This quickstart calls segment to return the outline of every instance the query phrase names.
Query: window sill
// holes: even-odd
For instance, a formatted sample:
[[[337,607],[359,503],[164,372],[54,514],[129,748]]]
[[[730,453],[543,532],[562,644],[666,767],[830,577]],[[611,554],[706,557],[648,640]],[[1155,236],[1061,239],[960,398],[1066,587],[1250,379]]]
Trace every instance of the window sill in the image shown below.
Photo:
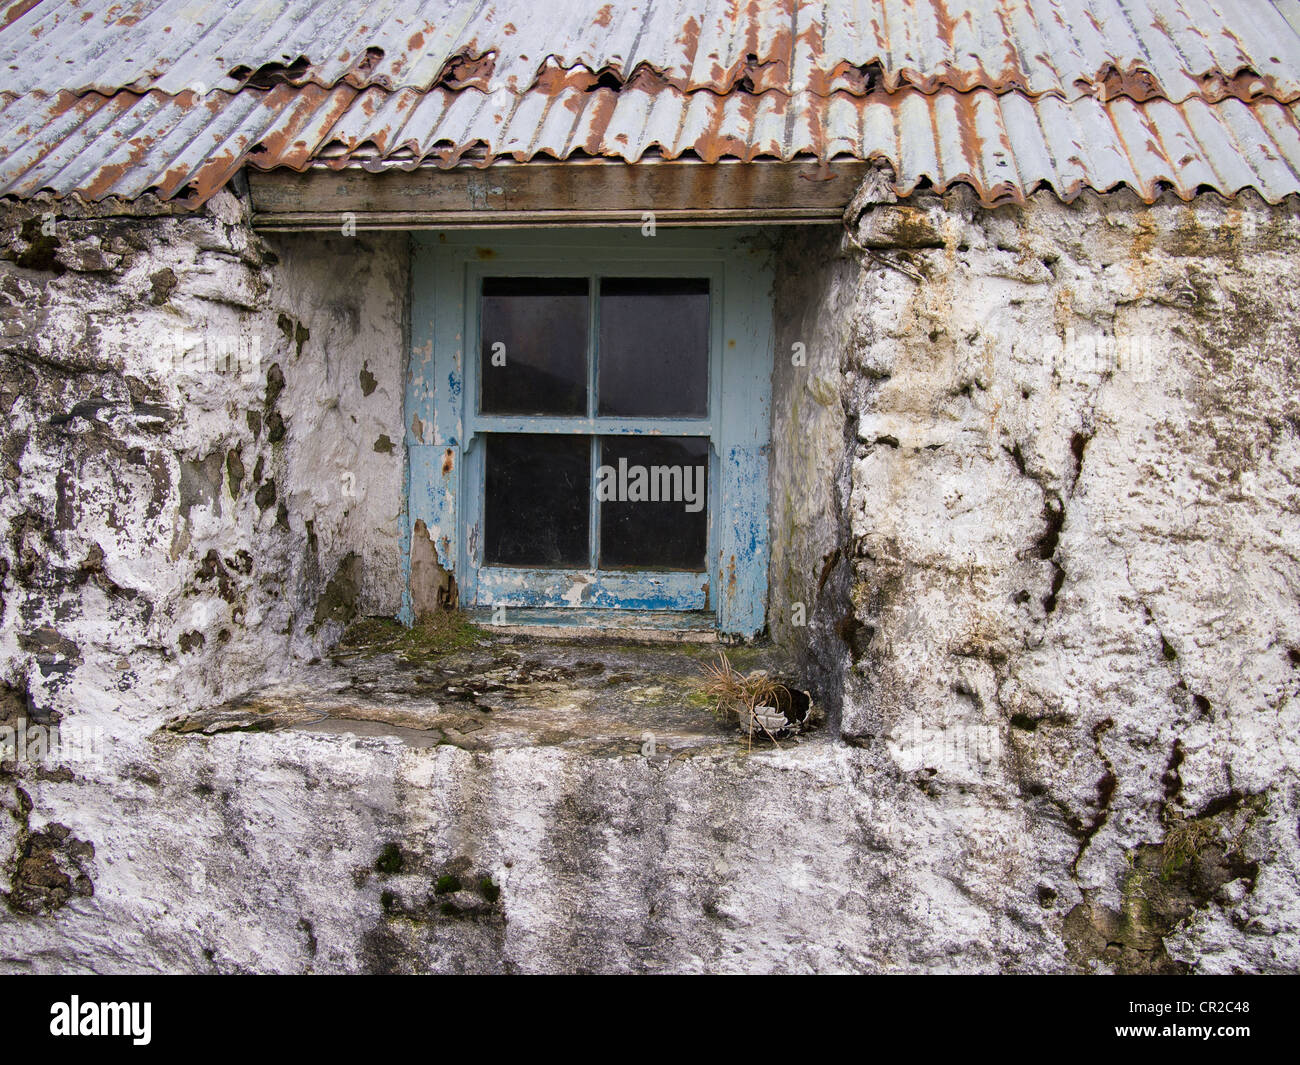
[[[736,725],[720,723],[711,712],[713,701],[702,689],[716,651],[687,644],[641,644],[605,636],[577,640],[554,631],[550,640],[494,632],[459,650],[425,654],[341,654],[331,660],[297,668],[262,688],[220,706],[183,715],[165,724],[164,732],[192,742],[224,742],[221,734],[240,733],[352,736],[360,740],[397,740],[409,748],[429,749],[447,746],[475,752],[548,746],[600,758],[655,754],[659,759],[699,755],[771,753],[777,749],[767,741],[750,741]],[[758,668],[787,675],[781,653],[769,646],[745,646],[727,650],[734,667],[743,672]],[[826,730],[780,739],[782,751],[827,739]]]

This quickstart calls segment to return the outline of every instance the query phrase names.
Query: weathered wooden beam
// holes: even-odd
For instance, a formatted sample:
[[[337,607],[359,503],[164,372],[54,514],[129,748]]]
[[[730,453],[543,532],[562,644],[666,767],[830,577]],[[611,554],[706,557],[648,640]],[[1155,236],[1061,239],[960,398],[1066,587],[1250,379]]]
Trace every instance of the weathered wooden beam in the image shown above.
[[[497,163],[483,169],[461,167],[445,170],[430,167],[372,173],[362,169],[249,172],[249,181],[255,226],[278,230],[341,229],[346,222],[358,229],[411,229],[509,226],[641,225],[645,214],[653,211],[656,225],[779,223],[836,223],[870,164],[855,160],[778,162],[769,160],[710,164],[689,161],[628,163],[584,160],[559,162]]]

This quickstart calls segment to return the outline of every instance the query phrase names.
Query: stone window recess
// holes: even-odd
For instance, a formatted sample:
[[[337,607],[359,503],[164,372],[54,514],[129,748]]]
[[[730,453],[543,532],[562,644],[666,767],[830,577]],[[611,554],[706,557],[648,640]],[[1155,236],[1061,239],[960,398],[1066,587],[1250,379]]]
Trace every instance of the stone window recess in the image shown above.
[[[431,554],[462,607],[488,615],[502,607],[522,617],[585,625],[624,624],[716,629],[724,635],[749,637],[764,631],[767,594],[767,513],[772,331],[770,264],[752,232],[664,231],[648,237],[635,228],[623,231],[421,234],[414,241],[411,356],[406,396],[408,467],[406,616],[426,610],[424,562]]]

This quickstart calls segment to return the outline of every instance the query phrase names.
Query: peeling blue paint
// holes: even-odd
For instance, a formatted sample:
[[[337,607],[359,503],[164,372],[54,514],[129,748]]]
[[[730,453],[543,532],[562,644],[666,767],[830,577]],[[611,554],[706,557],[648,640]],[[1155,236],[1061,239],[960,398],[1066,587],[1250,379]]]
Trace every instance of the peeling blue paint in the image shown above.
[[[719,625],[722,632],[753,637],[764,629],[769,548],[767,512],[769,448],[767,444],[756,447],[734,447],[729,449],[722,471],[724,504],[720,526],[719,568],[722,574],[720,589]]]

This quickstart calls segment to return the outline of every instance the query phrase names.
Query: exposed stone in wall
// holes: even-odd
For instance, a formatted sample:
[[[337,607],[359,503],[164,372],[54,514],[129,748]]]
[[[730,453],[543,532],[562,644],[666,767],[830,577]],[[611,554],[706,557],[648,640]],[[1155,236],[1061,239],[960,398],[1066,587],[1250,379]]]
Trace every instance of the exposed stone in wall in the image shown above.
[[[46,915],[65,905],[73,896],[88,897],[93,895],[93,883],[85,867],[94,856],[94,846],[88,842],[71,837],[65,825],[50,824],[42,831],[21,833],[16,841],[11,884],[4,901],[14,912],[30,915]]]

